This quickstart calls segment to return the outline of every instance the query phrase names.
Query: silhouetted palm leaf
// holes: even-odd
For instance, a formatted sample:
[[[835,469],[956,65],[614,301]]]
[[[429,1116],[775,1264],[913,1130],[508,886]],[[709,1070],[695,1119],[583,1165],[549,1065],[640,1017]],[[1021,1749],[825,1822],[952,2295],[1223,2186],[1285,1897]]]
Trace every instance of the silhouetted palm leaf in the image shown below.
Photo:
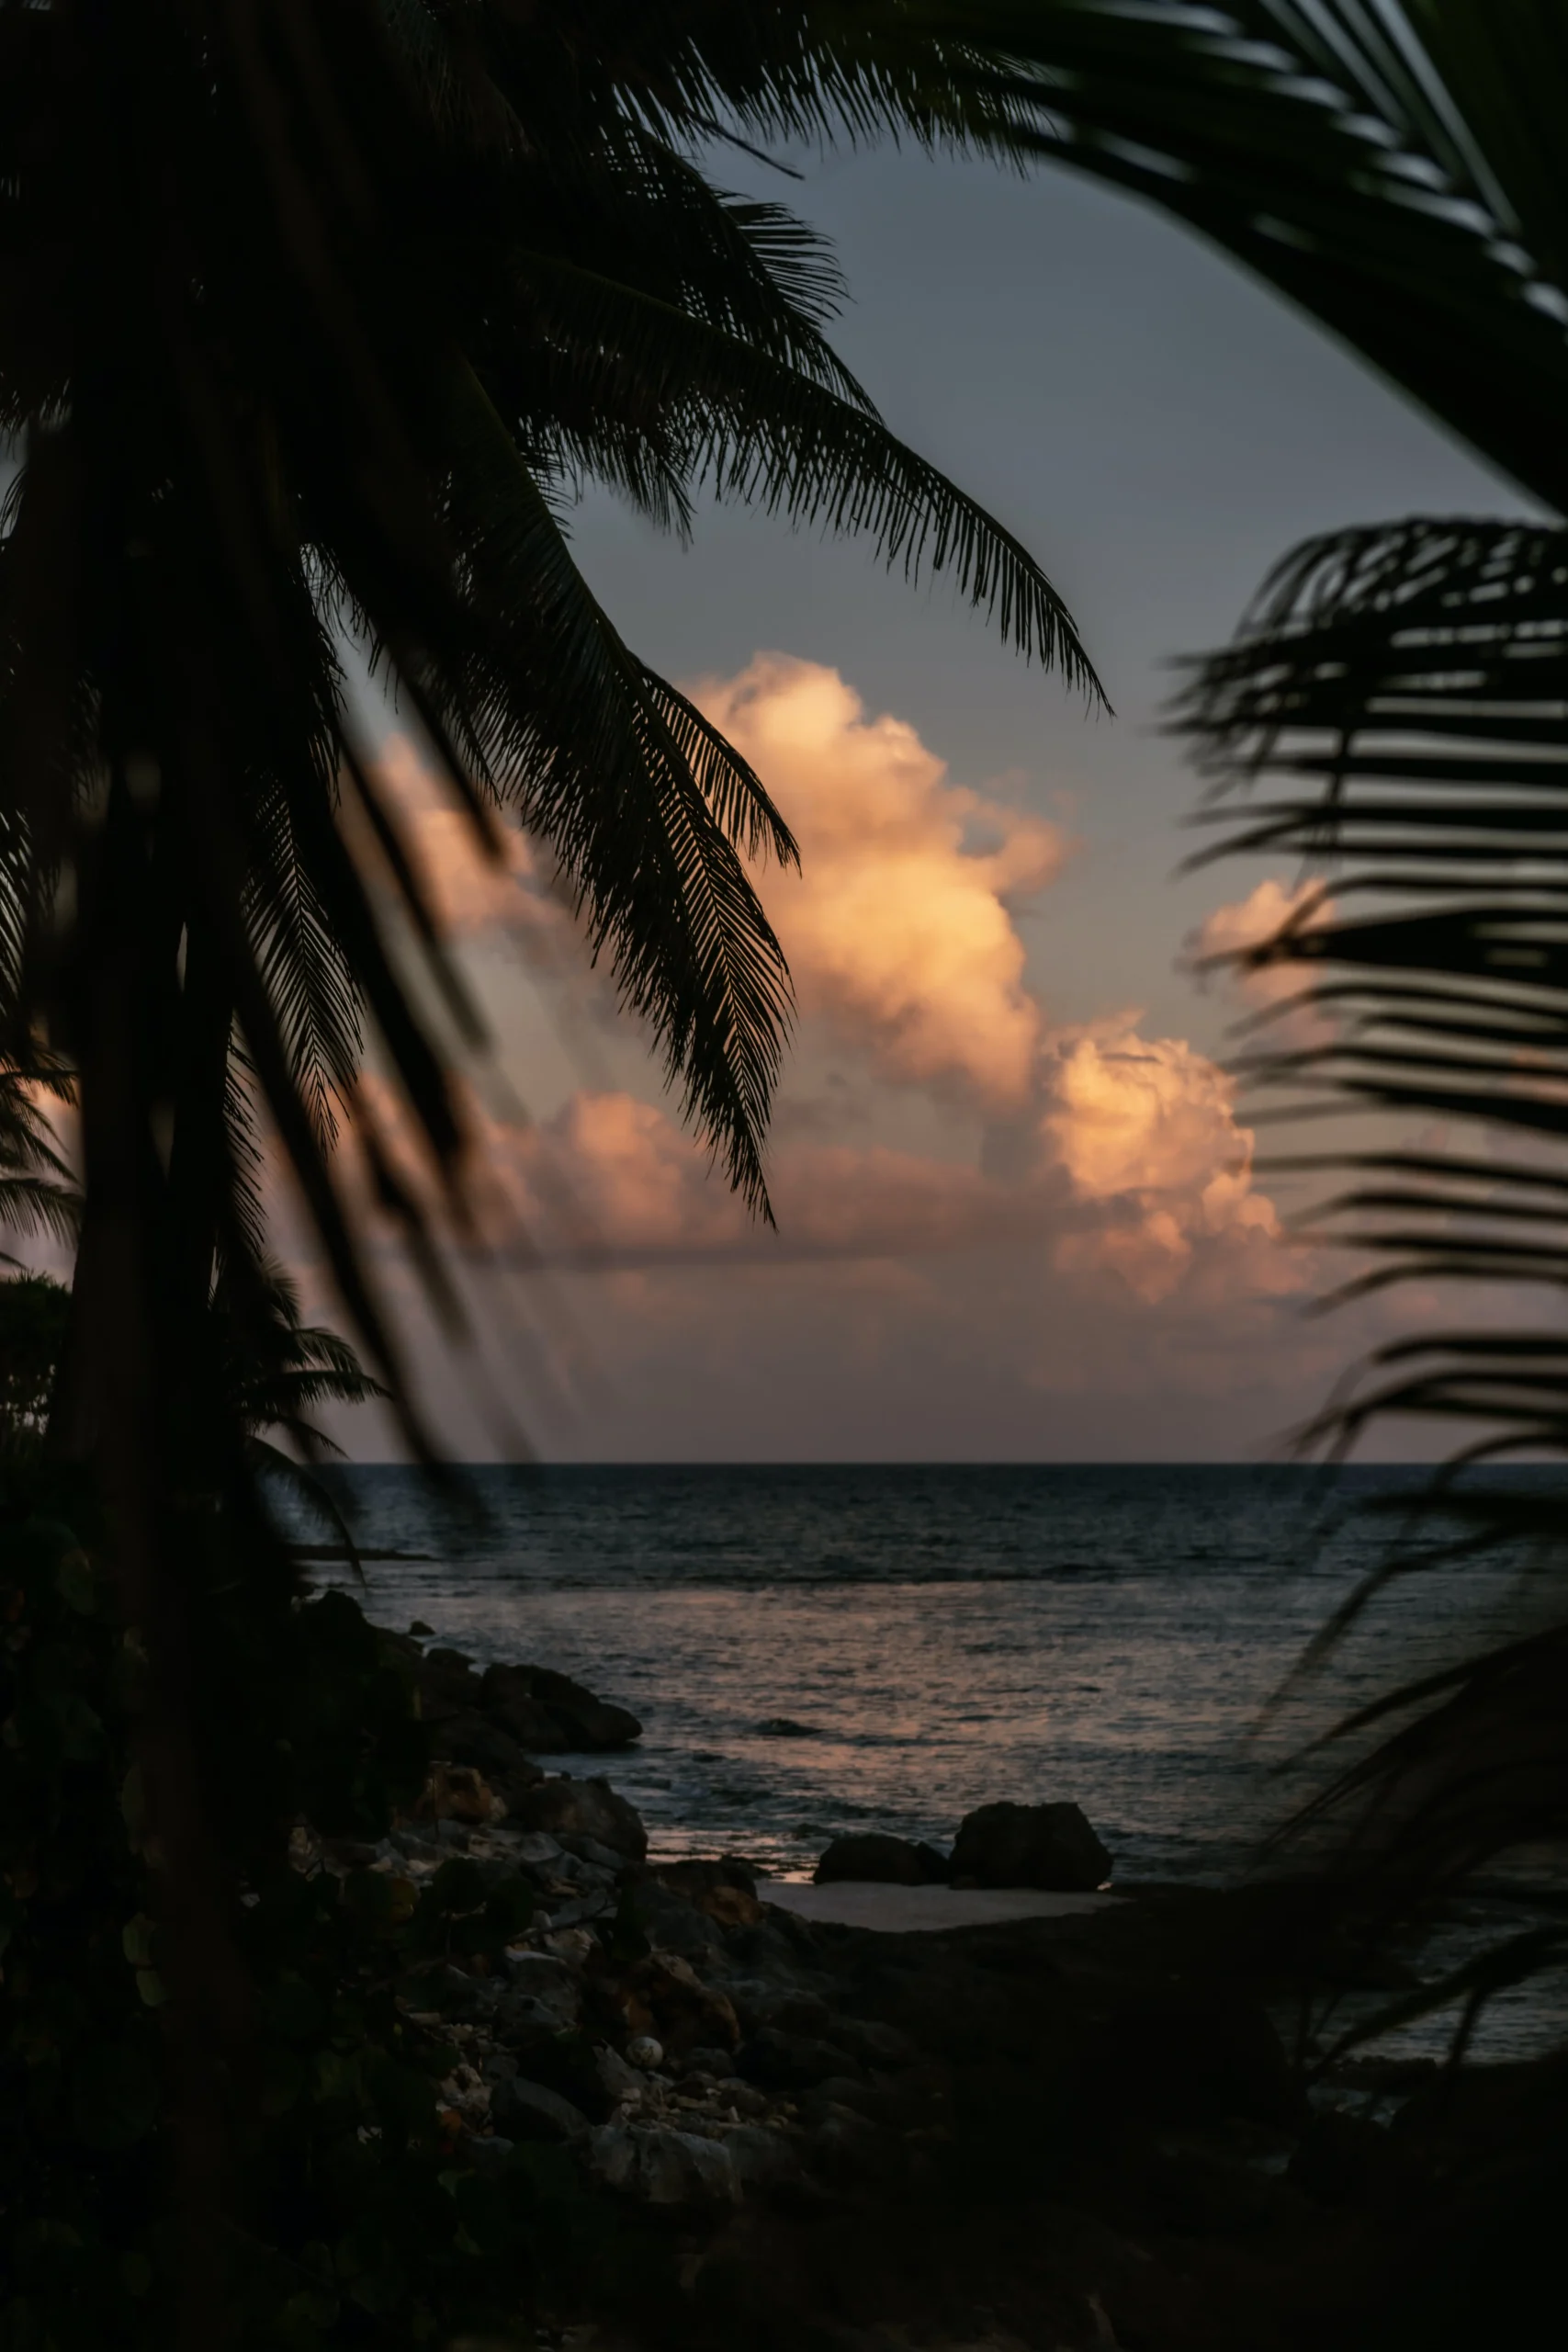
[[[258,1514],[252,1433],[232,1406],[211,1285],[258,1276],[265,1242],[255,1138],[264,1117],[293,1172],[355,1330],[418,1445],[407,1383],[329,1147],[361,1057],[378,1057],[415,1148],[460,1209],[468,1142],[461,1108],[339,796],[376,837],[434,983],[471,1035],[479,1032],[344,681],[348,642],[373,650],[488,854],[501,798],[541,838],[726,1173],[763,1208],[762,1135],[789,1011],[787,973],[742,859],[793,845],[755,776],[695,709],[626,649],[572,564],[562,519],[581,484],[602,481],[682,530],[702,488],[767,503],[797,524],[859,532],[908,572],[942,565],[1017,644],[1097,691],[1071,622],[1039,567],[991,520],[887,433],[822,335],[837,281],[817,239],[779,207],[736,200],[711,184],[701,151],[759,126],[1006,141],[1012,106],[955,79],[950,43],[892,58],[900,10],[598,4],[452,7],[407,0],[224,0],[112,10],[0,5],[0,435],[18,465],[0,525],[0,1046],[18,1060],[42,1035],[78,1083],[86,1205],[51,1442],[92,1466],[113,1534],[119,1605],[150,1658],[139,1722],[144,1785],[173,1913],[169,1983],[196,2124],[183,2132],[193,2311],[209,2315],[218,2228],[209,2144],[233,1972],[184,1672],[189,1600],[208,1573],[203,1517],[179,1498],[216,1496],[289,1586]],[[432,1265],[420,1215],[361,1093],[352,1114],[380,1197]],[[347,1374],[311,1356],[274,1364],[266,1410],[287,1427]]]
[[[1389,0],[1225,0],[1214,8],[1169,0],[1131,9],[1115,0],[979,0],[961,19],[968,40],[1012,58],[1014,72],[989,84],[993,106],[1015,107],[1014,151],[1054,158],[1141,197],[1199,231],[1337,334],[1519,482],[1558,509],[1568,508],[1568,468],[1560,424],[1568,389],[1568,196],[1556,165],[1568,63],[1562,13],[1552,0],[1431,0],[1407,8]],[[953,12],[916,1],[905,22],[944,29]]]
[[[64,1244],[75,1243],[82,1206],[74,1172],[62,1156],[55,1136],[36,1098],[40,1094],[69,1101],[69,1083],[47,1057],[34,1054],[29,1068],[0,1067],[0,1228],[46,1235]],[[0,1250],[0,1262],[15,1265],[20,1261]]]
[[[1421,520],[1314,541],[1282,566],[1233,645],[1201,664],[1179,715],[1222,785],[1273,785],[1228,831],[1224,848],[1286,856],[1323,874],[1331,892],[1236,960],[1249,969],[1297,969],[1325,1034],[1309,1048],[1270,1052],[1265,1025],[1243,1069],[1308,1109],[1336,1102],[1487,1128],[1499,1140],[1486,1151],[1411,1144],[1292,1164],[1345,1170],[1350,1181],[1315,1212],[1315,1229],[1364,1261],[1342,1295],[1404,1282],[1483,1283],[1519,1301],[1514,1324],[1434,1329],[1384,1345],[1308,1438],[1345,1451],[1372,1424],[1397,1416],[1452,1430],[1460,1462],[1568,1453],[1568,1350],[1553,1327],[1568,1271],[1568,530],[1498,523]],[[1561,1836],[1568,1820],[1568,1735],[1562,1702],[1562,1634],[1471,1660],[1444,1685],[1444,1701],[1336,1785],[1334,1803],[1375,1798],[1383,1860],[1428,1883],[1525,1842]],[[1539,1573],[1562,1577],[1561,1502],[1554,1494],[1452,1492],[1445,1482],[1432,1506],[1474,1544],[1545,1543]],[[1393,1692],[1382,1713],[1427,1701],[1436,1689]],[[1401,1574],[1423,1555],[1403,1551],[1382,1574]],[[1524,1307],[1530,1289],[1546,1291],[1547,1317]]]

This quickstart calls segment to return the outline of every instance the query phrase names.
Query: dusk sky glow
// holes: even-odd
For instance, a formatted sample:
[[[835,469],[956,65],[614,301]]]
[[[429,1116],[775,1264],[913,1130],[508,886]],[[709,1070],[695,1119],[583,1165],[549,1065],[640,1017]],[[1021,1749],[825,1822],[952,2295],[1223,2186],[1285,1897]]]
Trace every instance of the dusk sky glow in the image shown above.
[[[1222,640],[1274,560],[1309,532],[1404,513],[1517,509],[1510,492],[1321,335],[1174,227],[1057,173],[1023,185],[986,169],[888,154],[811,160],[793,190],[734,156],[722,175],[789,200],[834,237],[853,296],[836,341],[896,428],[989,505],[1041,558],[1076,614],[1116,712],[1097,718],[935,587],[910,591],[852,543],[829,544],[744,509],[703,512],[687,551],[596,496],[574,518],[579,560],[629,642],[695,695],[750,756],[801,840],[804,876],[760,877],[795,976],[802,1019],[773,1125],[774,1235],[752,1226],[681,1128],[637,1032],[619,1021],[520,842],[512,877],[479,870],[394,719],[385,748],[497,1044],[483,1114],[493,1153],[488,1269],[469,1272],[478,1353],[443,1371],[428,1317],[397,1269],[434,1419],[460,1456],[513,1452],[519,1423],[546,1457],[568,1459],[1241,1459],[1263,1453],[1308,1411],[1368,1335],[1421,1313],[1419,1299],[1314,1321],[1302,1307],[1336,1270],[1291,1247],[1216,1059],[1242,1004],[1184,969],[1193,944],[1227,945],[1275,920],[1300,876],[1242,865],[1177,878],[1195,785],[1159,723],[1174,658]],[[343,1432],[363,1456],[387,1450],[359,1419]],[[524,1236],[557,1270],[524,1272]]]

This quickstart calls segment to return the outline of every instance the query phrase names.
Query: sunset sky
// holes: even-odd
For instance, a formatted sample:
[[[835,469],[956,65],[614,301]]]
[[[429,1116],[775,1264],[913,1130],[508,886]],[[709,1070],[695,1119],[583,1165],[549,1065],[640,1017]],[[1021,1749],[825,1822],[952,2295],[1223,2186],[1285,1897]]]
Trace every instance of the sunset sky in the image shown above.
[[[1500,512],[1515,502],[1469,458],[1280,305],[1174,229],[1061,175],[1020,184],[986,170],[888,155],[814,162],[793,190],[733,157],[724,175],[792,200],[835,238],[854,296],[837,341],[894,424],[1031,544],[1074,609],[1117,713],[1098,718],[951,600],[886,577],[853,543],[828,545],[743,510],[705,513],[687,552],[597,497],[580,510],[573,536],[588,577],[635,648],[696,695],[755,763],[801,842],[803,875],[759,876],[795,973],[802,1019],[773,1129],[774,1235],[750,1223],[680,1127],[638,1034],[619,1020],[520,843],[514,880],[478,870],[392,718],[382,754],[424,845],[495,1038],[494,1067],[479,1080],[495,1171],[483,1259],[466,1278],[479,1330],[465,1360],[446,1362],[401,1270],[387,1270],[410,1317],[432,1415],[460,1455],[511,1453],[521,1437],[558,1459],[1241,1459],[1264,1452],[1316,1404],[1356,1346],[1430,1302],[1303,1318],[1333,1269],[1292,1247],[1216,1062],[1239,1002],[1181,968],[1193,944],[1226,945],[1276,919],[1299,876],[1238,865],[1174,880],[1194,785],[1158,724],[1172,657],[1221,640],[1273,560],[1307,532],[1414,510]],[[389,1440],[356,1421],[353,1450],[374,1456]]]

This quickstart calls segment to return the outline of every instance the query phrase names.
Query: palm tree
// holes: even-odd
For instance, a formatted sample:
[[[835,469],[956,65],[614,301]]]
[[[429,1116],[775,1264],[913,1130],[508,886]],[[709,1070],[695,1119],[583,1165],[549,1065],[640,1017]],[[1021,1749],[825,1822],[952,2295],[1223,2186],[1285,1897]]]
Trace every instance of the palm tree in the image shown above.
[[[890,434],[825,337],[838,281],[818,241],[782,208],[726,195],[702,153],[784,130],[1010,143],[1016,107],[971,81],[968,53],[922,36],[907,56],[903,11],[553,0],[525,9],[432,0],[153,0],[112,10],[61,0],[0,6],[0,427],[15,463],[0,524],[0,1047],[20,1061],[38,1035],[76,1073],[85,1177],[80,1248],[51,1444],[90,1470],[107,1516],[120,1608],[147,1658],[139,1758],[168,1925],[170,2011],[179,2027],[193,2339],[211,2316],[220,2052],[240,2002],[192,1701],[202,1647],[226,1623],[206,1503],[220,1498],[255,1578],[267,1556],[244,1417],[228,1399],[212,1289],[265,1286],[250,1117],[265,1106],[367,1354],[417,1445],[395,1338],[372,1287],[329,1152],[347,1111],[386,1204],[421,1231],[356,1075],[375,1049],[444,1188],[460,1199],[468,1145],[458,1099],[338,818],[352,803],[389,861],[431,975],[469,1035],[478,1029],[355,719],[347,671],[360,658],[395,690],[486,850],[506,808],[541,844],[727,1176],[764,1216],[763,1128],[790,1014],[788,974],[743,859],[795,850],[757,777],[690,703],[627,648],[571,560],[567,511],[580,481],[606,482],[661,526],[685,531],[703,489],[867,540],[908,576],[941,569],[1020,649],[1099,694],[1068,613],[1038,564],[1003,527]],[[280,1560],[266,1589],[287,1608],[293,1575]]]
[[[356,646],[397,689],[483,844],[508,807],[544,845],[726,1173],[765,1215],[762,1132],[789,1014],[788,975],[741,858],[794,847],[757,779],[690,705],[626,648],[571,561],[565,511],[579,480],[602,481],[679,531],[701,490],[756,501],[794,523],[859,531],[905,572],[941,568],[1020,645],[1094,693],[1093,673],[1052,584],[1007,532],[888,434],[824,335],[836,288],[829,257],[784,209],[726,197],[705,161],[729,141],[892,134],[1088,170],[1184,218],[1319,316],[1544,501],[1562,503],[1562,238],[1549,141],[1563,73],[1545,1],[1427,0],[1426,52],[1390,0],[1238,0],[1222,11],[1115,1],[536,0],[527,10],[431,0],[156,0],[108,11],[59,0],[0,7],[0,426],[17,452],[0,553],[0,1045],[19,1059],[40,1033],[79,1074],[86,1199],[56,1445],[91,1464],[112,1518],[121,1601],[154,1662],[141,1758],[176,1935],[170,1977],[186,2050],[186,2195],[198,2222],[213,2176],[207,2084],[229,1966],[179,1663],[204,1558],[185,1498],[195,1482],[248,1508],[245,1432],[215,1376],[214,1278],[260,1269],[245,1116],[265,1102],[373,1366],[407,1415],[397,1354],[328,1157],[335,1120],[350,1109],[388,1203],[418,1227],[355,1075],[374,1043],[444,1183],[460,1190],[467,1141],[458,1103],[336,819],[346,797],[382,842],[437,983],[474,1025],[354,721],[344,675]],[[1387,945],[1331,933],[1367,992]],[[1348,802],[1336,770],[1313,831],[1328,842]],[[1447,950],[1383,926],[1443,984]],[[1196,716],[1216,745],[1234,741],[1213,703]]]
[[[54,1131],[38,1099],[41,1093],[66,1103],[71,1097],[67,1076],[35,1052],[28,1066],[0,1065],[0,1228],[44,1235],[60,1243],[73,1243],[78,1229],[81,1203],[73,1171],[62,1156]],[[0,1250],[0,1261],[14,1267],[20,1263],[11,1253]]]
[[[387,1398],[385,1386],[367,1374],[354,1347],[333,1329],[302,1322],[297,1284],[276,1261],[226,1263],[211,1298],[220,1376],[244,1434],[246,1457],[267,1488],[280,1491],[329,1528],[344,1555],[358,1569],[359,1555],[350,1528],[332,1491],[312,1465],[344,1451],[311,1417],[324,1405],[361,1405]]]

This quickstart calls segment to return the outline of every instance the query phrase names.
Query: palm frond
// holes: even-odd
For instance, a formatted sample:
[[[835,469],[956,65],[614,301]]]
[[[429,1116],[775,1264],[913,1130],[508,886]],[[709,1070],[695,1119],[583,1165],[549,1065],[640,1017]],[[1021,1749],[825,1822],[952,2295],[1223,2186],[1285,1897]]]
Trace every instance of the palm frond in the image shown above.
[[[1008,113],[1010,150],[1052,159],[1132,193],[1191,226],[1338,335],[1517,481],[1559,510],[1568,509],[1568,466],[1558,424],[1568,390],[1568,204],[1556,162],[1561,132],[1551,104],[1564,74],[1560,14],[1535,0],[1503,8],[1474,0],[1414,8],[1391,0],[1225,0],[1213,8],[1168,0],[1132,9],[1118,0],[982,0],[960,12],[933,0],[898,12],[908,38],[954,29],[981,55],[969,71],[995,109]]]
[[[614,417],[630,399],[659,413],[673,408],[685,423],[694,473],[724,498],[737,498],[802,525],[869,537],[882,559],[913,582],[925,569],[953,575],[959,594],[998,621],[1001,634],[1099,702],[1105,698],[1066,606],[1038,563],[1011,534],[886,430],[867,402],[853,401],[721,328],[616,281],[545,254],[520,254],[518,269],[535,301],[542,340],[559,354],[544,380],[570,372],[591,408]]]
[[[1334,1169],[1345,1181],[1313,1214],[1313,1232],[1361,1261],[1340,1297],[1411,1283],[1485,1287],[1513,1303],[1504,1320],[1428,1330],[1383,1344],[1303,1439],[1344,1454],[1377,1425],[1421,1423],[1450,1439],[1454,1465],[1429,1498],[1432,1518],[1467,1517],[1477,1554],[1498,1543],[1536,1547],[1538,1606],[1549,1614],[1562,1575],[1561,1494],[1550,1484],[1516,1493],[1453,1486],[1459,1472],[1506,1456],[1568,1458],[1568,1350],[1555,1327],[1568,1277],[1568,529],[1443,518],[1336,535],[1306,545],[1280,568],[1232,645],[1198,664],[1175,715],[1215,786],[1207,816],[1227,823],[1226,849],[1289,856],[1323,879],[1324,898],[1234,960],[1246,970],[1299,970],[1321,1035],[1309,1047],[1269,1050],[1265,1025],[1242,1064],[1254,1083],[1284,1089],[1295,1107],[1363,1109],[1487,1132],[1486,1150],[1435,1139],[1284,1163],[1298,1170]],[[1362,1833],[1387,1868],[1435,1883],[1530,1839],[1558,1837],[1568,1819],[1568,1739],[1562,1736],[1562,1633],[1551,1630],[1460,1667],[1444,1686],[1394,1690],[1377,1712],[1423,1711],[1334,1785],[1325,1805],[1368,1804]],[[1421,1549],[1397,1553],[1355,1600],[1425,1562]],[[1235,819],[1230,796],[1262,785],[1269,796]]]
[[[466,728],[481,771],[555,853],[584,910],[594,953],[607,947],[625,1001],[650,1022],[671,1074],[748,1199],[765,1206],[761,1137],[790,1008],[783,956],[730,838],[793,860],[794,844],[757,777],[690,706],[630,654],[579,574],[549,508],[479,384],[471,378],[454,393],[462,409],[463,464],[454,481],[454,531],[465,551],[479,627],[465,673],[436,686],[442,716]]]

